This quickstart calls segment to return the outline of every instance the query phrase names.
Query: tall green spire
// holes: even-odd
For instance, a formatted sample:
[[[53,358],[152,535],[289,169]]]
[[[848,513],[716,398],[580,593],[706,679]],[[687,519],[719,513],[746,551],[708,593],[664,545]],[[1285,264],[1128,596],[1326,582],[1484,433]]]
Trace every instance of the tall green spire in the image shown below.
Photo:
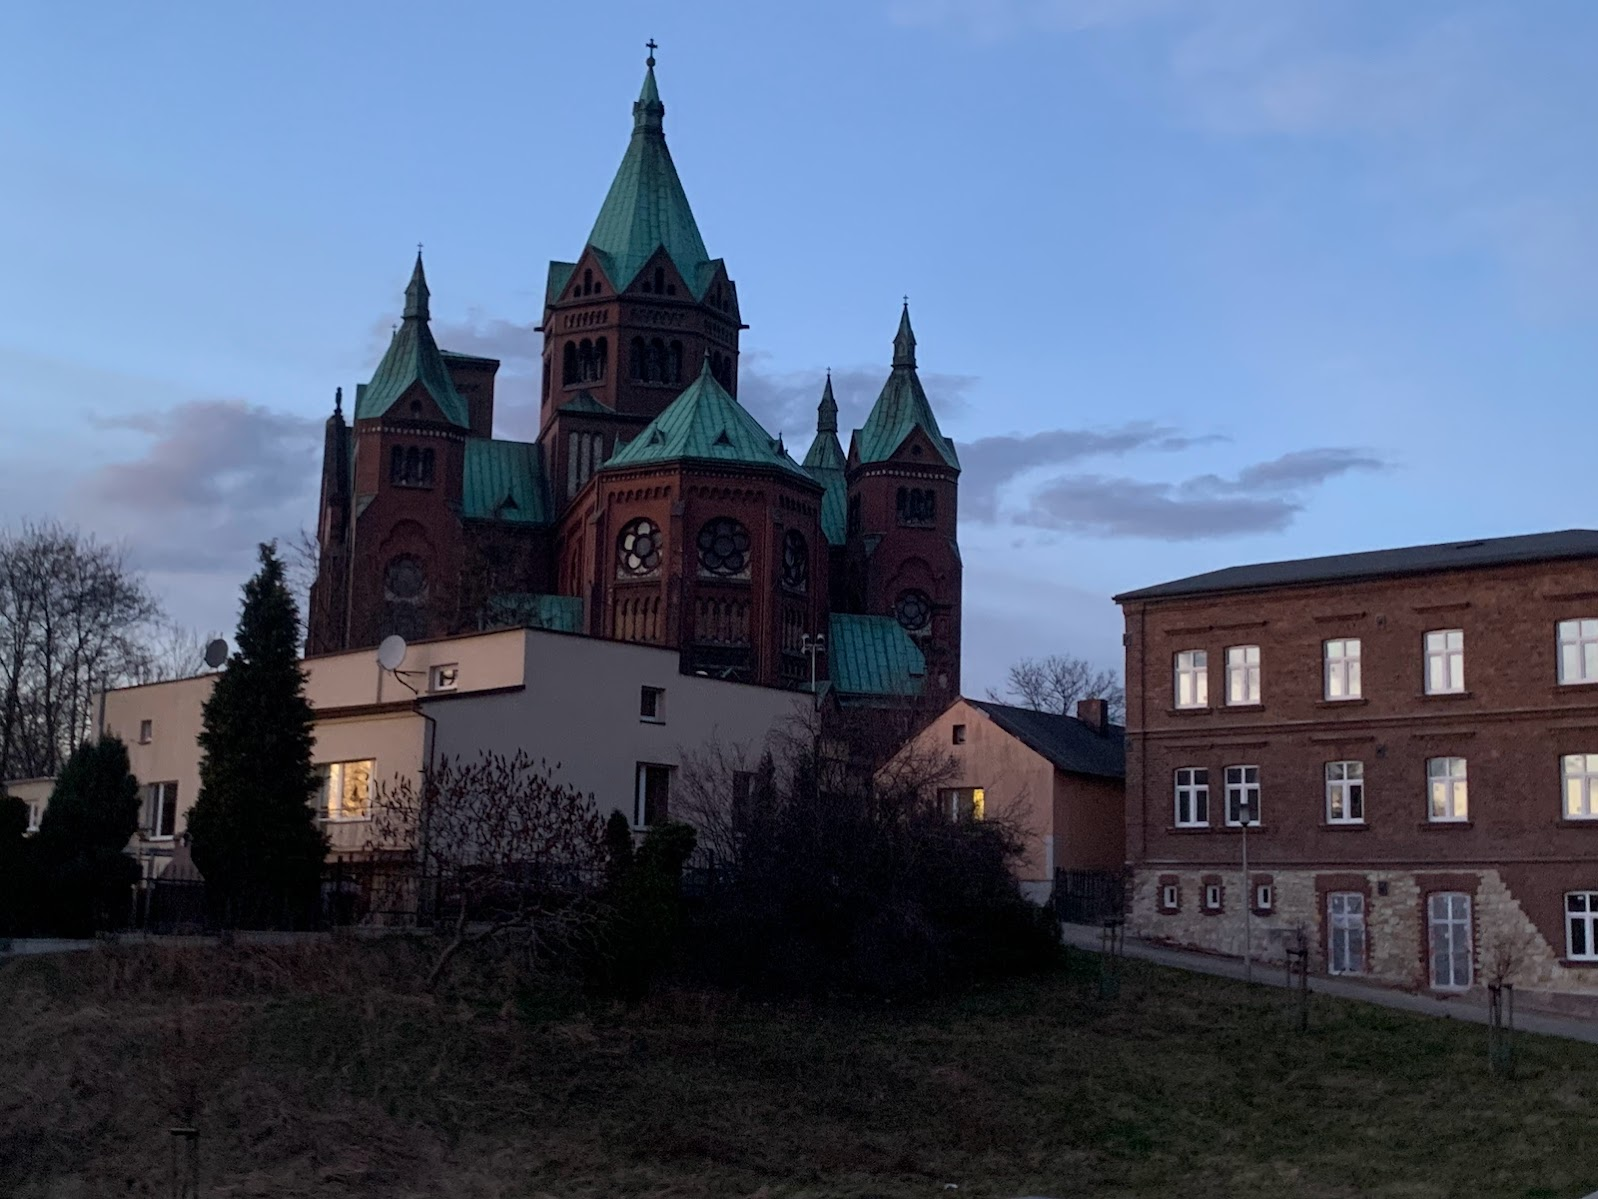
[[[829,433],[836,434],[838,427],[837,422],[838,410],[833,391],[830,368],[827,373],[823,393],[818,408],[817,433]]]
[[[638,100],[633,104],[634,127],[631,139],[587,242],[606,256],[611,282],[618,291],[627,288],[658,249],[663,246],[694,296],[701,299],[714,272],[709,267],[710,260],[662,132],[665,106],[659,98],[652,53],[646,61],[646,73]]]
[[[915,355],[916,340],[912,329],[908,312],[908,302],[906,298],[902,311],[900,324],[894,340],[894,350],[892,364],[895,368],[906,367],[913,369],[917,366]]]
[[[467,405],[455,387],[430,330],[429,290],[426,281],[420,250],[406,291],[402,323],[392,336],[390,344],[369,385],[358,389],[355,418],[359,420],[382,416],[415,384],[420,383],[432,398],[445,418],[455,425],[470,427]]]
[[[426,282],[421,252],[419,247],[410,283],[406,287],[406,301],[403,315],[405,319],[417,319],[430,322],[429,300],[430,291]]]
[[[847,493],[845,474],[846,459],[837,436],[838,411],[829,370],[818,409],[817,432],[803,460],[803,467],[824,489],[821,507],[821,526],[830,544],[839,545],[845,542]]]
[[[946,465],[958,470],[959,464],[953,444],[942,435],[917,373],[915,352],[916,342],[911,326],[906,302],[895,338],[892,370],[863,427],[857,431],[855,445],[862,463],[887,461],[900,447],[916,428],[923,430]]]

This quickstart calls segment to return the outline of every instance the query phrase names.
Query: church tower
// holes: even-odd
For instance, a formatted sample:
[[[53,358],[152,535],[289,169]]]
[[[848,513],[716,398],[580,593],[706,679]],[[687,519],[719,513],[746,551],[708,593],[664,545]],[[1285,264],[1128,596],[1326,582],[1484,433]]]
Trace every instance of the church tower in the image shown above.
[[[906,303],[895,339],[891,372],[863,427],[853,434],[846,466],[846,601],[851,611],[894,616],[925,654],[927,689],[934,696],[952,697],[959,694],[962,569],[957,540],[957,498],[960,467],[953,443],[942,435],[917,373],[916,344]]]
[[[599,466],[660,413],[708,364],[712,378],[735,397],[740,321],[736,290],[721,259],[710,258],[664,138],[664,106],[659,95],[651,52],[640,96],[633,106],[634,131],[578,261],[550,263],[541,331],[544,335],[539,432],[555,509],[563,511]]]

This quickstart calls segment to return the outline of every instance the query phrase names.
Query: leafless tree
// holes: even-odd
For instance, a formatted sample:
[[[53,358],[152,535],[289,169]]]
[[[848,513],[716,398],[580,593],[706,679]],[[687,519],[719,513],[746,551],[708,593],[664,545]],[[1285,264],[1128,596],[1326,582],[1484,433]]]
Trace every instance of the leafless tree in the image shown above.
[[[1047,712],[1072,715],[1078,700],[1103,697],[1107,703],[1111,722],[1123,723],[1125,715],[1125,691],[1114,669],[1096,669],[1084,659],[1069,655],[1051,655],[1043,658],[1025,658],[1010,667],[1003,693],[990,688],[988,695],[991,700]]]
[[[123,552],[61,524],[28,524],[0,534],[0,777],[53,776],[72,748],[92,731],[96,721],[95,696],[103,689],[135,680],[147,669],[151,639],[161,623],[161,610],[141,578],[127,564]]]
[[[438,890],[438,914],[445,917],[443,945],[427,977],[427,987],[434,988],[455,956],[469,945],[502,936],[517,936],[537,949],[571,935],[589,916],[580,900],[601,882],[605,855],[602,823],[592,797],[556,780],[557,766],[519,752],[512,758],[486,753],[473,762],[446,758],[421,781],[405,775],[379,788],[372,805],[370,855],[414,863],[416,872],[407,885]]]
[[[1480,952],[1481,969],[1487,986],[1497,987],[1515,983],[1533,958],[1538,940],[1537,933],[1528,929],[1511,931],[1499,929],[1484,937]]]

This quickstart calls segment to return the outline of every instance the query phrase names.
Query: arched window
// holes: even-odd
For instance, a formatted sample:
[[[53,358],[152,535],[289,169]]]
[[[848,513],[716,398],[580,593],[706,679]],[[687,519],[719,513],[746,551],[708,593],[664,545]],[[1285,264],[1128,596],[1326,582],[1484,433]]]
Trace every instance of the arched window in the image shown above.
[[[435,451],[430,448],[422,450],[419,482],[428,486],[432,485],[434,478]]]
[[[930,598],[923,591],[911,589],[900,593],[894,605],[893,614],[902,627],[913,634],[926,631],[930,625],[932,613],[932,604]]]
[[[668,382],[666,371],[666,350],[663,340],[657,337],[650,340],[649,344],[648,365],[648,381],[658,383]]]
[[[585,269],[583,277],[582,294],[586,296],[593,293],[593,274],[591,269]]]
[[[669,343],[667,355],[667,379],[674,384],[680,384],[682,377],[682,367],[683,349],[681,341],[674,340]]]
[[[705,574],[726,578],[748,578],[750,539],[747,529],[738,521],[724,517],[712,519],[702,527],[697,540],[701,570]]]
[[[809,564],[807,541],[798,530],[790,529],[785,534],[783,544],[783,557],[781,575],[784,586],[797,591],[802,591],[806,588]]]
[[[645,343],[641,337],[633,337],[631,344],[631,351],[630,378],[635,381],[643,381],[645,377],[646,366]]]
[[[598,381],[604,381],[608,364],[608,341],[606,337],[600,336],[595,343],[593,363],[594,367],[593,380]]]
[[[563,385],[570,385],[579,381],[578,351],[575,344],[568,342],[564,345],[563,356]]]
[[[621,577],[646,577],[659,571],[662,540],[658,526],[646,518],[639,518],[625,525],[618,539],[618,572]]]
[[[595,377],[595,352],[593,343],[585,338],[579,344],[577,352],[578,376],[578,381],[583,382],[593,381]]]
[[[660,267],[656,267],[653,273],[654,291],[657,294],[664,294],[666,287],[664,270]]]
[[[898,488],[896,505],[898,521],[901,525],[920,526],[929,526],[935,522],[935,493],[932,489],[910,488]]]

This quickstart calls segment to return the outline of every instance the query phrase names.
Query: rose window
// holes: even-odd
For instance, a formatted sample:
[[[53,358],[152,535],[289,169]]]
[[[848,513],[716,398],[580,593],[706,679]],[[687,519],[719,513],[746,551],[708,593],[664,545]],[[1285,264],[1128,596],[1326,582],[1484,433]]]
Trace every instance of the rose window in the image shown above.
[[[701,566],[709,574],[726,577],[744,575],[748,572],[750,540],[747,529],[740,523],[728,518],[718,518],[707,523],[700,531],[697,541]]]
[[[656,572],[660,566],[661,540],[659,528],[651,520],[640,518],[629,523],[623,529],[618,542],[618,563],[621,574],[632,576],[645,576]]]
[[[793,590],[804,590],[808,576],[808,557],[806,539],[796,530],[789,530],[785,535],[783,545],[782,580],[783,584]]]
[[[929,627],[932,611],[932,604],[930,599],[925,593],[918,590],[910,590],[900,594],[895,604],[894,615],[903,628],[912,633],[924,631]]]

